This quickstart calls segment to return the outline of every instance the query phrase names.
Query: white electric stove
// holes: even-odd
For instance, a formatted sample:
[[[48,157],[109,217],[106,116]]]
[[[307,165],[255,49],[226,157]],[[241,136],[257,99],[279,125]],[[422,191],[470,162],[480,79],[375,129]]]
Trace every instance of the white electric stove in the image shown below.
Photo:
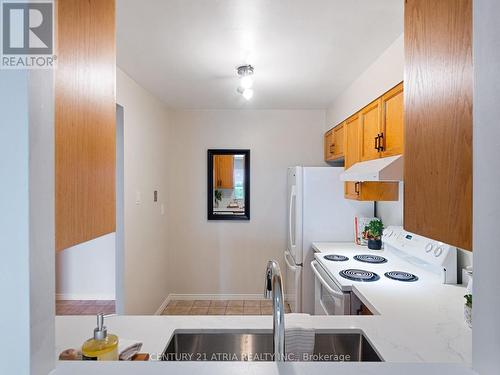
[[[316,248],[315,259],[311,263],[311,267],[315,275],[315,315],[352,315],[359,313],[361,303],[351,292],[354,285],[368,283],[374,287],[386,288],[388,292],[395,287],[405,287],[405,285],[422,285],[440,283],[456,284],[456,248],[427,238],[404,231],[402,227],[388,227],[384,232],[382,239],[384,244],[384,250],[371,250],[366,247],[350,243],[324,243],[312,244]]]

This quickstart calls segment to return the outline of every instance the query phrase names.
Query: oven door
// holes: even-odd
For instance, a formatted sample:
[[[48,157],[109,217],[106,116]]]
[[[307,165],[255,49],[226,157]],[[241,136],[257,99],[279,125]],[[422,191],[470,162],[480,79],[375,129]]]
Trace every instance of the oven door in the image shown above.
[[[350,293],[343,293],[341,290],[316,260],[311,262],[311,267],[315,275],[315,315],[350,315]]]

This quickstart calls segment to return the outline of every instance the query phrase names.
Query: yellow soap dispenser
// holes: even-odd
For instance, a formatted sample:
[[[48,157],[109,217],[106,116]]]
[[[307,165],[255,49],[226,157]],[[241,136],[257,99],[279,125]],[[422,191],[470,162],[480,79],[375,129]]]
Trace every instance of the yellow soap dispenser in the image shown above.
[[[101,313],[97,315],[97,326],[94,330],[93,338],[91,338],[84,343],[82,347],[82,360],[118,360],[118,338],[116,335],[107,333],[107,329],[104,325],[104,315]]]

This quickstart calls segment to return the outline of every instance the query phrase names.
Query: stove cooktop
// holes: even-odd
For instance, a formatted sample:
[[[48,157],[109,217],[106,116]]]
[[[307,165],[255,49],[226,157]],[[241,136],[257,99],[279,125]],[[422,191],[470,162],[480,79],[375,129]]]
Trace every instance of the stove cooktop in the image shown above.
[[[359,255],[355,255],[353,258],[358,261],[366,263],[375,264],[379,264],[388,262],[387,261],[387,259],[381,256],[369,254],[363,254]]]
[[[376,273],[369,271],[357,269],[347,269],[339,272],[340,276],[346,279],[354,281],[365,282],[371,282],[379,280],[381,278]]]
[[[418,277],[415,275],[407,272],[399,271],[389,271],[384,274],[387,278],[398,281],[407,282],[413,282],[418,280]]]
[[[324,259],[331,261],[346,261],[350,259],[347,256],[335,254],[329,254],[324,256]]]

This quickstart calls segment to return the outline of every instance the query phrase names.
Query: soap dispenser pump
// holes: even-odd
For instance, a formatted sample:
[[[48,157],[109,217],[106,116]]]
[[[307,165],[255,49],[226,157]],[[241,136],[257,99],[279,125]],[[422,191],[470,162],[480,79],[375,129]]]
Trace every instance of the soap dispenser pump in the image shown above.
[[[118,337],[113,334],[108,334],[107,329],[104,325],[104,314],[101,313],[97,315],[97,326],[94,330],[93,337],[87,340],[82,347],[82,360],[118,360]]]

